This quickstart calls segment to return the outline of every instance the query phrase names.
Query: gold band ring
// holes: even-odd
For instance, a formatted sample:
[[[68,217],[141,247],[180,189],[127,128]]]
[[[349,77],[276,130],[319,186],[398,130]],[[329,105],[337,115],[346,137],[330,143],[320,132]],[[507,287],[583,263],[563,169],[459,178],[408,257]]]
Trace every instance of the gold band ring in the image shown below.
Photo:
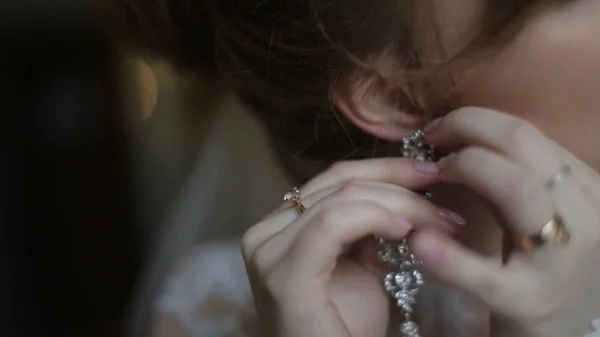
[[[292,191],[285,194],[283,198],[284,201],[293,205],[297,210],[298,214],[302,214],[306,211],[306,207],[301,203],[301,193],[299,189],[295,187],[294,187]]]
[[[526,251],[531,251],[534,249],[547,244],[562,245],[568,243],[570,239],[570,235],[561,218],[555,215],[552,220],[545,224],[539,233],[534,235],[524,236],[517,238],[517,246]]]

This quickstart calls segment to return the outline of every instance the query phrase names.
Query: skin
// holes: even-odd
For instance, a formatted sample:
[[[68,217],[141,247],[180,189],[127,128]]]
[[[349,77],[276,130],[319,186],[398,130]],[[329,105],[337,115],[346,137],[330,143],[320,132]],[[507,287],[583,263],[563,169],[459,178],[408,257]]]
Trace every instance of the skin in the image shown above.
[[[600,2],[593,0],[575,0],[545,10],[532,19],[513,41],[498,53],[452,73],[460,93],[459,107],[473,107],[450,112],[428,134],[429,141],[440,146],[450,146],[458,150],[457,155],[423,173],[411,162],[401,160],[367,161],[337,165],[302,188],[304,203],[309,210],[300,217],[286,205],[252,227],[243,238],[243,250],[259,314],[262,336],[275,337],[382,337],[389,322],[387,295],[381,291],[381,270],[372,262],[373,250],[362,238],[374,234],[395,238],[404,237],[409,229],[416,230],[411,242],[412,249],[425,263],[425,268],[442,281],[479,300],[492,312],[492,320],[485,332],[494,337],[543,337],[585,336],[590,320],[600,316],[600,270],[589,267],[600,265],[600,176],[600,38]],[[397,109],[394,92],[382,91],[362,96],[363,89],[350,85],[336,88],[333,101],[349,119],[364,130],[379,137],[397,141],[422,126],[422,121]],[[445,56],[457,53],[476,30],[484,0],[438,0],[437,7]],[[574,237],[566,247],[548,246],[531,253],[512,251],[506,265],[500,266],[502,226],[517,235],[537,233],[554,213],[560,214]],[[458,226],[440,219],[437,209],[424,204],[414,206],[409,190],[428,186],[435,183],[459,184],[463,187],[440,187],[435,202],[460,213],[470,224],[462,229],[460,244],[454,239]],[[545,191],[542,184],[565,164],[573,167],[573,177],[552,191]],[[353,255],[342,255],[348,245],[354,245]],[[489,212],[488,204],[497,212]]]
[[[600,170],[600,133],[598,129],[600,122],[600,82],[600,40],[595,37],[600,31],[600,2],[591,0],[569,1],[555,8],[546,9],[528,23],[525,28],[511,44],[502,49],[500,53],[479,61],[476,65],[455,74],[462,99],[459,106],[470,106],[487,107],[516,116],[530,122],[547,136],[578,157],[596,171]],[[463,237],[463,243],[486,255],[499,256],[501,234],[497,229],[496,222],[480,207],[472,207],[479,204],[478,198],[463,192],[464,197],[457,201],[455,190],[444,190],[439,195],[439,202],[459,212],[474,221],[483,219],[484,228],[468,228]],[[461,48],[475,29],[483,5],[481,0],[453,0],[438,2],[441,24],[448,29],[441,30],[446,54],[451,55]],[[592,303],[600,303],[600,297],[595,295],[583,306],[589,310],[599,310]],[[574,316],[580,315],[587,318],[586,314],[574,309]]]
[[[600,3],[593,0],[566,1],[560,5],[544,9],[529,21],[513,41],[491,56],[479,59],[453,71],[452,76],[460,98],[455,107],[477,106],[501,111],[524,119],[532,123],[547,135],[594,168],[600,171],[600,134],[597,130],[600,123],[600,68],[600,41],[597,37],[600,31]],[[350,120],[368,132],[383,138],[399,141],[406,135],[423,126],[423,120],[398,109],[397,95],[381,88],[366,88],[343,84],[336,88],[334,101]],[[450,58],[463,48],[475,34],[485,0],[437,0],[437,15],[439,19],[439,31],[444,57]],[[389,69],[390,61],[384,58],[379,61],[382,80]],[[364,95],[364,91],[370,91],[371,95]]]
[[[567,1],[554,7],[544,9],[528,22],[523,30],[509,44],[493,55],[479,59],[453,71],[452,76],[460,97],[457,107],[485,107],[516,116],[531,123],[546,135],[585,162],[596,171],[600,170],[600,107],[600,39],[596,38],[600,30],[600,3],[592,0]],[[395,108],[398,102],[388,97],[397,97],[393,92],[377,90],[371,95],[361,95],[369,89],[354,90],[352,86],[339,86],[336,93],[336,103],[349,119],[366,131],[383,138],[398,141],[422,126],[422,120]],[[482,211],[482,201],[467,191],[442,188],[437,192],[437,202],[456,210],[471,220],[486,225],[464,231],[463,241],[478,252],[492,256],[499,256],[501,234],[496,223],[489,213]],[[484,0],[437,0],[436,6],[443,55],[450,57],[459,52],[475,34],[485,4]],[[380,64],[391,64],[383,59]],[[384,65],[382,75],[386,72]]]
[[[600,2],[591,0],[568,1],[558,7],[546,9],[529,22],[512,43],[502,49],[500,53],[481,60],[472,67],[453,73],[461,95],[459,106],[470,106],[485,107],[516,116],[530,122],[547,136],[575,155],[596,171],[600,170],[600,94],[600,40],[596,37],[600,31]],[[487,256],[499,256],[501,233],[494,218],[480,206],[482,202],[470,193],[462,191],[458,192],[454,189],[444,189],[438,193],[438,202],[461,213],[473,223],[482,223],[486,225],[466,228],[462,238],[463,243]],[[438,11],[440,19],[443,45],[447,55],[454,55],[475,32],[483,4],[482,0],[451,0],[438,2]],[[600,303],[600,297],[595,294],[582,306],[583,310],[600,310],[592,303]],[[583,313],[574,305],[573,317],[588,317],[587,313]],[[541,164],[544,158],[536,158]],[[457,192],[464,197],[456,198]]]
[[[432,144],[462,148],[438,163],[428,163],[426,169],[409,160],[367,161],[338,165],[308,183],[303,189],[306,212],[298,216],[293,208],[284,207],[250,229],[243,239],[243,250],[264,336],[297,337],[320,335],[347,337],[384,336],[390,319],[386,298],[379,283],[381,275],[362,239],[372,234],[398,240],[414,229],[411,246],[431,275],[482,302],[493,312],[491,325],[481,334],[496,337],[585,336],[589,322],[600,313],[598,271],[588,266],[600,264],[600,213],[597,206],[600,202],[600,177],[596,171],[548,138],[530,123],[502,112],[479,108],[465,108],[454,111],[426,127],[426,136]],[[442,213],[411,196],[410,190],[424,187],[436,182],[460,184],[475,192],[494,206],[505,229],[514,235],[534,234],[554,215],[559,216],[573,237],[566,245],[549,244],[531,251],[509,249],[503,265],[482,256],[452,238],[440,220]],[[545,187],[546,177],[551,177],[564,165],[569,165],[574,175],[553,189]],[[355,246],[354,254],[345,254],[347,245]],[[439,336],[448,336],[444,330],[438,330]],[[530,153],[544,154],[538,158]],[[506,134],[515,136],[507,141]],[[521,142],[527,147],[515,147]]]
[[[569,1],[556,8],[546,10],[530,22],[522,33],[498,55],[484,60],[461,79],[462,106],[478,106],[491,108],[518,116],[531,122],[546,134],[596,169],[600,171],[600,133],[597,128],[600,123],[600,52],[600,39],[596,38],[600,30],[600,2],[592,0]],[[458,6],[477,6],[478,0],[451,0]],[[454,13],[447,17],[448,25],[459,25],[460,17]]]
[[[498,53],[453,72],[460,95],[459,110],[450,112],[434,127],[430,124],[427,138],[434,145],[456,149],[458,154],[440,164],[436,182],[461,185],[470,192],[442,187],[437,201],[466,216],[474,226],[465,227],[461,245],[435,228],[425,228],[426,223],[409,221],[415,232],[412,242],[413,251],[425,262],[425,268],[441,280],[480,300],[492,311],[492,320],[488,330],[492,337],[582,336],[586,334],[589,322],[600,315],[600,272],[588,266],[600,264],[600,217],[597,206],[600,202],[600,131],[600,38],[600,3],[593,0],[577,0],[544,10],[531,20],[513,41]],[[394,239],[402,235],[400,230],[385,226],[380,214],[367,206],[356,215],[351,210],[360,208],[360,188],[354,193],[349,206],[337,205],[341,175],[352,181],[375,181],[407,187],[405,182],[391,182],[365,168],[348,176],[339,171],[326,173],[302,189],[309,201],[315,191],[333,189],[330,204],[310,203],[314,211],[295,221],[274,216],[250,230],[244,241],[244,251],[264,329],[268,336],[297,337],[320,335],[352,337],[382,336],[389,319],[383,300],[375,295],[378,285],[368,275],[376,274],[360,256],[352,260],[327,260],[341,254],[342,245],[359,242],[366,235],[384,232]],[[334,102],[349,119],[364,130],[379,137],[397,141],[422,126],[422,122],[397,109],[397,96],[385,85],[365,93],[365,88],[340,85],[333,94]],[[474,34],[484,0],[448,0],[437,3],[445,55],[453,55]],[[513,235],[536,234],[554,214],[562,216],[574,237],[566,247],[551,246],[529,253],[501,249],[502,227]],[[542,184],[565,164],[572,166],[574,178],[556,190],[545,191]],[[283,239],[278,231],[296,226],[298,235]],[[414,219],[414,213],[393,209],[390,213]],[[397,177],[411,176],[410,171],[397,168]],[[501,253],[509,256],[504,267],[498,261]],[[266,245],[280,248],[260,253]],[[268,264],[256,256],[270,256]],[[373,197],[372,201],[383,204],[386,200]]]

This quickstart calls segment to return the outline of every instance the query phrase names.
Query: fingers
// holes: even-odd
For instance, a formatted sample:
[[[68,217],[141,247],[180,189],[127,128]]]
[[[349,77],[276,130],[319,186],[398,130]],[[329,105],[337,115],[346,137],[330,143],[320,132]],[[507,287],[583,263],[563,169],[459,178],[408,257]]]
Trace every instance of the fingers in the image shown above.
[[[343,162],[337,163],[331,167],[326,171],[309,182],[302,188],[302,193],[307,196],[318,190],[320,190],[327,186],[339,184],[349,180],[366,180],[387,183],[403,187],[410,190],[418,190],[428,187],[436,181],[436,173],[435,169],[424,167],[422,163],[411,159],[401,158],[380,158],[368,160]]]
[[[354,182],[345,184],[327,195],[316,204],[309,207],[306,213],[291,224],[272,236],[256,250],[253,260],[264,269],[270,269],[289,248],[305,228],[314,224],[326,228],[331,225],[344,228],[345,224],[341,223],[328,224],[323,218],[327,219],[331,208],[339,203],[352,202],[362,202],[375,204],[396,215],[398,221],[408,222],[412,228],[429,228],[447,233],[449,235],[456,235],[464,224],[464,220],[457,215],[447,210],[441,210],[419,195],[395,186],[369,182]]]
[[[560,216],[571,236],[571,240],[563,245],[548,242],[527,254],[513,254],[505,266],[501,266],[471,252],[437,233],[416,232],[411,244],[416,255],[423,260],[426,268],[438,278],[478,298],[493,310],[518,321],[546,319],[573,293],[562,292],[556,296],[557,285],[574,283],[573,275],[583,273],[579,266],[571,261],[583,261],[597,254],[600,244],[599,205],[600,199],[598,174],[581,161],[544,135],[531,124],[519,118],[487,109],[465,108],[455,111],[428,126],[425,131],[427,140],[437,146],[462,149],[456,154],[440,162],[441,170],[438,175],[441,181],[465,185],[492,202],[500,211],[513,233],[523,235],[539,234],[552,216]],[[545,183],[565,166],[571,167],[572,175],[548,191]]]
[[[583,240],[591,238],[596,227],[590,229],[589,221],[581,219],[582,214],[591,214],[600,201],[600,188],[598,174],[577,158],[548,138],[530,124],[516,117],[488,109],[474,108],[464,108],[455,111],[427,127],[426,136],[429,141],[440,146],[455,146],[459,144],[466,147],[456,155],[442,162],[446,166],[439,175],[440,180],[464,184],[493,202],[501,211],[511,228],[518,234],[527,234],[538,233],[557,211],[572,214],[572,219],[563,214],[563,221],[570,222],[569,229],[573,231],[575,241],[580,227]],[[569,164],[573,173],[569,180],[560,184],[568,186],[564,193],[549,193],[543,185],[564,166]]]
[[[316,214],[312,221],[307,225],[290,247],[278,253],[280,257],[276,264],[268,268],[262,263],[258,261],[253,261],[256,265],[256,274],[262,281],[272,295],[291,304],[297,308],[305,307],[314,308],[320,304],[310,302],[329,298],[329,294],[318,294],[314,292],[320,289],[327,289],[326,283],[344,248],[347,244],[358,241],[362,238],[372,235],[381,235],[392,238],[403,238],[411,229],[409,224],[398,219],[395,214],[386,208],[372,202],[356,201],[347,201],[334,204]]]
[[[568,246],[575,250],[583,257],[587,256],[590,251],[598,250],[600,247],[600,217],[600,201],[596,196],[585,193],[572,181],[572,177],[567,177],[567,179],[559,184],[548,192],[552,199],[552,205],[556,212],[561,218],[570,233],[571,238]]]
[[[431,123],[426,129],[426,138],[433,144],[440,146],[474,145],[488,148],[508,156],[530,169],[542,173],[545,178],[561,166],[553,144],[536,128],[529,123],[517,117],[484,108],[463,108],[454,111],[442,118]]]
[[[399,158],[386,158],[369,160],[338,163],[325,172],[308,183],[301,189],[302,195],[302,202],[308,209],[320,200],[334,191],[346,185],[352,185],[352,181],[368,181],[377,182],[391,186],[395,185],[409,190],[416,190],[423,189],[433,184],[437,179],[437,167],[431,163],[424,163],[409,159]],[[258,246],[297,218],[297,212],[285,202],[279,211],[274,213],[268,218],[253,227],[243,237],[244,256],[248,257],[252,255]]]
[[[454,287],[463,291],[481,301],[497,312],[505,313],[509,312],[516,299],[515,282],[513,274],[510,270],[502,268],[499,262],[491,260],[467,250],[459,244],[443,236],[431,231],[423,231],[415,233],[410,242],[411,247],[415,255],[423,261],[426,270],[440,280]]]
[[[514,160],[528,169],[539,174],[536,179],[544,181],[548,179],[559,170],[562,165],[569,164],[575,173],[575,181],[593,198],[600,199],[600,184],[596,183],[590,186],[589,182],[598,181],[598,174],[590,167],[552,140],[546,137],[531,124],[517,117],[488,109],[470,107],[459,109],[438,120],[431,123],[426,129],[426,137],[431,143],[442,147],[455,148],[473,145],[490,149],[500,153]]]
[[[558,187],[562,190],[554,196],[548,193],[541,179],[536,179],[535,175],[508,158],[491,151],[478,147],[468,147],[448,157],[440,163],[440,181],[462,184],[491,202],[502,218],[502,223],[509,232],[516,237],[539,235],[546,224],[556,216],[561,216],[571,235],[571,242],[566,245],[545,245],[532,253],[536,257],[536,266],[541,269],[555,269],[558,264],[563,265],[568,264],[573,260],[585,257],[590,248],[599,243],[600,226],[590,227],[588,219],[597,219],[598,215],[589,214],[593,209],[581,189],[573,181],[563,181]],[[510,248],[506,253],[510,254],[514,253]]]
[[[462,184],[494,204],[503,217],[507,226],[514,234],[529,235],[538,233],[542,226],[553,218],[553,206],[550,198],[544,188],[542,181],[531,175],[530,171],[526,170],[515,162],[499,154],[480,147],[468,147],[446,158],[440,162],[440,170],[439,177],[441,181]]]
[[[407,221],[388,209],[374,202],[367,202],[351,201],[341,203],[322,210],[316,216],[298,235],[287,254],[287,258],[292,267],[292,278],[309,280],[322,278],[328,275],[335,265],[338,258],[343,252],[345,247],[367,236],[379,236],[391,239],[401,239],[409,233],[412,227]]]

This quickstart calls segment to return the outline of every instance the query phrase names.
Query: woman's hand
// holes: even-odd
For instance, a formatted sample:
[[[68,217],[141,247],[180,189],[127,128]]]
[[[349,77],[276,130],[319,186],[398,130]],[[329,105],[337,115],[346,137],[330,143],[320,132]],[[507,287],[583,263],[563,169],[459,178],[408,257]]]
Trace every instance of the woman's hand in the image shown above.
[[[393,239],[401,239],[414,228],[427,228],[443,237],[455,235],[464,220],[450,211],[437,209],[433,204],[411,191],[426,188],[437,181],[437,168],[430,163],[420,163],[406,159],[379,159],[338,164],[302,187],[302,202],[308,210],[299,217],[296,209],[286,205],[249,230],[243,238],[243,251],[263,332],[262,337],[383,337],[387,330],[389,314],[389,300],[382,288],[382,277],[374,260],[376,255],[369,243],[375,240],[365,240],[363,244],[355,244],[362,239],[373,235]]]
[[[575,337],[584,336],[592,319],[600,317],[600,177],[597,172],[549,139],[530,124],[516,117],[485,109],[465,108],[453,112],[441,119],[433,122],[426,128],[426,138],[434,145],[460,150],[440,162],[440,181],[464,185],[493,203],[508,233],[518,236],[535,235],[555,216],[562,219],[571,236],[570,241],[563,245],[546,244],[529,253],[518,250],[510,250],[505,265],[501,266],[467,250],[452,240],[432,232],[417,232],[411,244],[415,252],[424,262],[427,269],[438,277],[483,301],[495,312],[491,336],[532,337]],[[571,174],[563,181],[550,188],[545,184],[566,166],[571,168]]]

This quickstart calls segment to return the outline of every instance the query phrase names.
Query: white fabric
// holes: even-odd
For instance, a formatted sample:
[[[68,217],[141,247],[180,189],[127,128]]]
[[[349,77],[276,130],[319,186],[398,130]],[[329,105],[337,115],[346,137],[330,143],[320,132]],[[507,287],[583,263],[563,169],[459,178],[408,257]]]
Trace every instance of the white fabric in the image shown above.
[[[593,332],[583,337],[600,337],[600,319],[597,319],[593,321],[591,325],[593,330]]]
[[[158,304],[158,308],[162,313],[178,319],[183,327],[189,332],[190,337],[247,337],[249,332],[244,330],[243,321],[245,314],[252,305],[252,296],[239,247],[237,242],[223,242],[196,247],[186,256],[173,273]],[[425,320],[421,324],[424,336],[447,337],[487,337],[482,334],[487,323],[487,315],[470,303],[457,293],[449,290],[440,285],[430,282],[421,299],[422,305],[420,309]],[[216,297],[227,302],[230,311],[218,317],[202,317],[197,314],[199,308],[210,298]],[[399,335],[391,332],[390,337]],[[440,319],[443,317],[452,317],[452,319]],[[439,331],[444,331],[444,335],[440,336]]]
[[[158,304],[161,311],[179,319],[184,328],[194,337],[212,337],[247,336],[242,326],[242,318],[244,314],[252,304],[252,296],[240,251],[235,242],[213,244],[197,247],[190,252],[178,267],[166,286],[165,292]],[[211,315],[207,318],[196,314],[198,309],[209,297],[225,302],[230,311],[218,316]]]
[[[190,337],[257,337],[243,327],[247,311],[252,308],[252,296],[238,242],[223,242],[200,246],[189,252],[173,273],[158,304],[158,308],[162,313],[178,319],[180,323],[188,332]],[[429,282],[428,286],[423,289],[419,311],[424,319],[420,323],[423,336],[428,337],[487,337],[486,329],[488,321],[487,313],[471,303],[458,293],[433,282]],[[198,314],[198,309],[210,298],[217,298],[225,302],[228,310],[215,315],[203,316]],[[583,337],[600,337],[600,318],[592,323],[594,332]],[[390,333],[389,337],[399,337],[399,333]]]

